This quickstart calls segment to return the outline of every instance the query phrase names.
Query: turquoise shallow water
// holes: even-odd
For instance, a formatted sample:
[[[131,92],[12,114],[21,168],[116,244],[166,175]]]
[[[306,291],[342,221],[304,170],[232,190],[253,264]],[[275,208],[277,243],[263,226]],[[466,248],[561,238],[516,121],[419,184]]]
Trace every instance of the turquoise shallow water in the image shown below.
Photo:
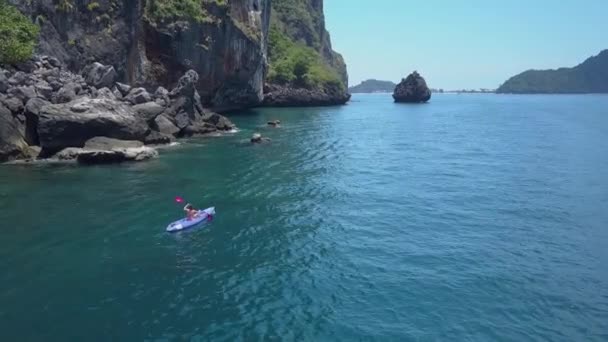
[[[231,115],[242,131],[228,137],[190,140],[177,147],[162,151],[161,158],[148,163],[80,168],[71,166],[0,166],[0,341],[83,340],[139,340],[250,341],[263,340],[396,341],[417,340],[518,341],[608,341],[608,96],[436,95],[428,105],[396,105],[385,95],[357,95],[348,106],[316,109],[260,109]],[[169,236],[164,227],[182,214],[172,198],[179,195],[203,207],[216,205],[218,214],[212,223],[192,231]],[[249,147],[241,142],[258,130],[274,140],[270,145]],[[276,118],[284,121],[281,129],[264,128],[265,121]]]

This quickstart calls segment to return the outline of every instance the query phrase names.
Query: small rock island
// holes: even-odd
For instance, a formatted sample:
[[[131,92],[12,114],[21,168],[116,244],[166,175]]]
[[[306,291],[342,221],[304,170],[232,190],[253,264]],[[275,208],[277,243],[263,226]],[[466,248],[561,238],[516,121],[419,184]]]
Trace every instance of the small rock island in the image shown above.
[[[425,79],[415,71],[406,78],[404,79],[395,87],[393,95],[395,102],[400,103],[424,103],[429,101],[431,97],[431,92],[426,83]]]

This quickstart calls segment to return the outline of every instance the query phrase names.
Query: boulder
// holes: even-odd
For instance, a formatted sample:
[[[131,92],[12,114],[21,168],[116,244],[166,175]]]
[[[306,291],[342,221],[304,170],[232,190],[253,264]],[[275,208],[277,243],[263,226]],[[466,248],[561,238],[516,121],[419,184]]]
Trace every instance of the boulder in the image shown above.
[[[14,86],[20,86],[25,85],[27,78],[27,74],[21,71],[19,71],[14,73],[12,77],[10,77],[8,81],[9,85]]]
[[[36,91],[34,87],[32,86],[20,86],[18,87],[14,87],[9,89],[7,93],[11,96],[19,99],[23,102],[27,102],[29,99],[37,97]]]
[[[227,118],[226,117],[216,113],[209,113],[209,114],[205,116],[202,120],[207,123],[214,125],[218,130],[227,131],[229,131],[237,127],[236,126],[235,124],[234,124]]]
[[[158,156],[157,150],[144,146],[140,141],[128,141],[108,138],[106,137],[96,137],[87,141],[83,148],[70,147],[62,150],[53,156],[53,158],[64,161],[77,161],[83,164],[101,164],[116,163],[128,161],[141,161],[150,159]]]
[[[96,88],[100,88],[107,87],[109,88],[113,86],[118,76],[113,66],[106,66],[100,63],[96,62],[89,65],[83,70],[83,76],[87,84]]]
[[[152,128],[161,133],[168,135],[175,135],[180,132],[180,129],[173,124],[167,117],[163,115],[158,115],[154,120],[153,125],[152,123]]]
[[[152,100],[152,96],[143,88],[134,88],[125,96],[124,100],[134,105],[149,102],[153,101]]]
[[[23,101],[18,98],[14,97],[7,97],[2,101],[3,103],[12,113],[17,114],[22,112],[24,107]]]
[[[114,100],[101,98],[93,99],[84,97],[65,104],[53,104],[42,107],[39,117],[38,133],[41,147],[48,152],[58,151],[66,147],[83,147],[86,141],[94,137],[101,136],[125,140],[137,140],[142,141],[149,132],[149,128],[145,121],[138,116],[128,105]]]
[[[28,145],[26,142],[22,133],[23,130],[20,122],[16,120],[9,109],[0,104],[0,162],[4,162],[22,157]]]
[[[54,89],[45,81],[40,81],[35,85],[35,89],[38,96],[42,97],[48,100],[51,100],[53,96]]]
[[[194,92],[196,91],[196,86],[199,79],[199,76],[197,72],[191,69],[186,72],[178,81],[176,86],[172,90],[169,95],[173,97],[182,96],[190,97],[194,96]]]
[[[43,56],[42,59],[47,61],[50,65],[51,66],[55,68],[60,68],[61,66],[61,62],[56,58],[48,56]]]
[[[156,90],[154,94],[154,97],[157,99],[164,99],[168,101],[169,99],[169,91],[165,88],[161,86],[159,86]]]
[[[26,119],[25,126],[25,138],[26,142],[30,145],[39,145],[38,129],[39,117],[40,112],[41,108],[47,105],[50,105],[51,103],[43,99],[39,98],[33,98],[28,101],[25,106],[25,115]]]
[[[141,147],[139,148],[131,148],[120,150],[103,151],[85,150],[78,154],[77,161],[82,164],[86,164],[90,165],[95,164],[100,164],[117,163],[129,161],[143,161],[158,157],[158,152],[154,149],[150,147]]]
[[[124,140],[116,139],[105,137],[95,137],[86,141],[84,145],[84,149],[95,150],[110,150],[115,149],[138,148],[145,146],[141,141],[133,140]]]
[[[76,99],[77,89],[77,85],[71,83],[63,86],[59,90],[55,95],[52,100],[52,102],[58,104],[67,103],[72,101]]]
[[[393,95],[395,102],[408,103],[421,103],[429,101],[431,97],[431,92],[426,83],[423,77],[419,75],[415,70],[414,72],[400,82],[395,89]]]
[[[147,103],[138,104],[132,107],[134,111],[143,119],[148,122],[153,120],[165,110],[165,108],[155,102],[145,102]]]
[[[115,86],[122,95],[122,96],[126,96],[131,90],[132,87],[129,85],[123,83],[117,82],[116,82]]]
[[[10,85],[8,81],[8,79],[5,74],[1,69],[0,72],[0,92],[6,92],[8,89]]]
[[[116,100],[116,96],[114,94],[109,88],[105,87],[104,88],[98,89],[96,92],[96,93],[95,97],[108,99],[115,100]]]
[[[200,135],[204,135],[218,131],[217,130],[217,128],[213,125],[209,123],[203,122],[197,122],[185,127],[182,131],[182,133],[187,136]]]
[[[123,99],[123,94],[116,88],[114,88],[113,93],[115,98],[121,100]]]
[[[148,136],[145,137],[144,142],[147,145],[159,145],[170,144],[173,140],[173,136],[155,131],[151,131],[148,135]]]

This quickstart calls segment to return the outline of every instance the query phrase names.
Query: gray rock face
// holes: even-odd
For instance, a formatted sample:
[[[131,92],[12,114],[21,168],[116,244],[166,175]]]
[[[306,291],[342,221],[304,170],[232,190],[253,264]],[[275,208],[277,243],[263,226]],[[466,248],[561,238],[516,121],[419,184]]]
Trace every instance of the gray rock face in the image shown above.
[[[4,72],[4,70],[0,69],[0,92],[6,92],[8,89],[10,85],[6,76]]]
[[[84,78],[55,67],[48,57],[35,56],[32,60],[32,73],[0,71],[1,75],[14,80],[13,85],[6,81],[8,94],[0,92],[0,105],[3,111],[2,126],[2,160],[39,156],[45,158],[60,150],[72,147],[83,149],[69,150],[59,156],[64,159],[79,159],[84,161],[137,160],[148,153],[115,151],[120,148],[125,149],[141,148],[144,144],[169,144],[175,137],[202,134],[232,129],[234,125],[226,118],[203,108],[197,88],[198,74],[192,70],[186,73],[171,92],[159,86],[153,97],[143,88],[132,88],[117,82],[112,91],[107,87],[97,88],[86,83]],[[95,68],[108,72],[105,67],[94,64],[87,76],[100,74],[104,77],[102,72],[94,72]],[[137,144],[120,145],[111,139],[136,140]],[[124,100],[120,89],[129,91]]]
[[[37,95],[35,89],[33,86],[20,86],[18,87],[10,88],[8,91],[9,96],[12,96],[17,98],[23,102],[27,102],[28,99],[35,98]]]
[[[82,98],[66,104],[56,104],[44,106],[40,111],[38,131],[41,147],[48,152],[57,151],[66,147],[82,147],[88,139],[98,136],[102,136],[125,140],[136,140],[143,141],[149,130],[148,126],[145,121],[138,117],[130,107],[118,101],[100,98],[96,99]]]
[[[117,82],[116,81],[115,87],[121,92],[122,96],[126,96],[131,90],[132,87],[129,85],[123,83]]]
[[[14,118],[10,110],[0,104],[0,163],[22,157],[28,146],[22,133],[23,129],[19,121]]]
[[[133,140],[122,140],[105,137],[95,137],[86,141],[84,147],[85,149],[102,150],[122,149],[131,148],[139,148],[145,146],[141,141]]]
[[[166,116],[162,115],[161,115],[157,117],[156,117],[152,126],[152,128],[161,133],[169,135],[175,135],[180,132],[180,129],[173,124]]]
[[[404,79],[396,86],[393,96],[395,102],[414,103],[421,103],[429,101],[431,97],[431,92],[426,83],[423,77],[419,75],[415,70],[414,72]]]
[[[133,106],[133,110],[142,118],[147,122],[153,121],[153,120],[165,110],[165,108],[155,102],[147,102]]]
[[[169,87],[174,85],[183,72],[190,69],[196,70],[199,75],[198,88],[204,104],[219,108],[250,106],[258,104],[262,98],[262,90],[267,58],[266,50],[270,16],[270,0],[251,0],[225,1],[226,5],[219,5],[214,1],[202,1],[201,6],[217,21],[200,23],[182,21],[150,22],[144,17],[150,1],[137,0],[121,1],[97,0],[99,7],[93,11],[87,8],[90,1],[69,1],[73,6],[69,12],[61,10],[56,1],[48,0],[27,1],[9,0],[30,18],[45,17],[40,23],[41,28],[38,52],[57,57],[60,62],[74,70],[81,70],[92,61],[113,66],[119,78],[137,86],[155,87],[161,85]]]
[[[143,88],[134,88],[130,90],[130,92],[125,96],[124,100],[134,105],[140,104],[152,101],[152,96]]]
[[[26,104],[25,109],[26,124],[25,131],[25,136],[26,142],[30,145],[39,145],[38,128],[39,116],[41,108],[51,103],[41,98],[34,98],[29,100]]]
[[[99,89],[97,91],[96,97],[101,98],[116,100],[117,99],[113,92],[108,88],[106,87]]]
[[[23,110],[24,106],[23,101],[18,98],[14,97],[9,97],[7,98],[6,98],[2,101],[5,106],[13,113],[21,113]]]
[[[147,145],[159,145],[170,144],[173,140],[173,136],[154,131],[151,131],[149,135],[145,137],[144,143]]]
[[[118,76],[113,66],[109,66],[103,65],[100,63],[96,62],[89,65],[83,70],[83,76],[87,84],[96,88],[101,88],[105,87],[109,88],[113,86],[116,81]]]
[[[43,81],[41,81],[35,85],[35,89],[38,96],[43,97],[43,98],[48,100],[52,100],[54,90],[53,89],[47,82]]]
[[[21,86],[25,85],[27,78],[25,73],[21,71],[20,71],[13,73],[13,76],[9,78],[8,82],[10,86]]]
[[[76,92],[77,86],[74,84],[66,84],[57,92],[53,98],[53,103],[61,104],[62,103],[67,103],[73,101],[76,97]]]
[[[327,106],[342,105],[350,100],[351,95],[339,88],[327,89],[317,89],[295,88],[287,86],[269,85],[265,88],[265,92],[263,105],[271,107],[298,107],[321,106]]]
[[[81,164],[89,165],[118,163],[132,161],[145,161],[157,157],[158,153],[155,149],[143,146],[142,147],[116,148],[109,150],[102,150],[83,148],[67,148],[54,155],[54,158],[63,161],[76,161]]]

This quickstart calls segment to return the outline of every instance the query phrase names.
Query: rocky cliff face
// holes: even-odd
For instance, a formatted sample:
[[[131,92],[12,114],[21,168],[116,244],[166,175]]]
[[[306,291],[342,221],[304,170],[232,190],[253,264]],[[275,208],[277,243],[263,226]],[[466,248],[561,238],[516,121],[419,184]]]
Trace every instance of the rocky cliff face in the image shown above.
[[[270,42],[269,47],[270,65],[271,71],[267,80],[265,104],[270,105],[288,105],[292,102],[296,105],[323,105],[329,105],[342,104],[348,101],[350,97],[347,93],[348,77],[346,65],[341,55],[333,50],[329,33],[326,29],[323,8],[323,0],[273,0],[272,5]]]
[[[270,0],[202,0],[199,8],[188,8],[186,0],[101,0],[93,1],[71,0],[43,0],[31,1],[9,0],[42,27],[38,52],[56,57],[74,71],[78,71],[94,61],[115,67],[120,80],[133,85],[153,88],[160,85],[171,87],[186,70],[193,69],[200,75],[198,86],[202,101],[206,105],[219,110],[256,105],[263,99],[263,82],[266,71],[267,36],[270,17]]]

